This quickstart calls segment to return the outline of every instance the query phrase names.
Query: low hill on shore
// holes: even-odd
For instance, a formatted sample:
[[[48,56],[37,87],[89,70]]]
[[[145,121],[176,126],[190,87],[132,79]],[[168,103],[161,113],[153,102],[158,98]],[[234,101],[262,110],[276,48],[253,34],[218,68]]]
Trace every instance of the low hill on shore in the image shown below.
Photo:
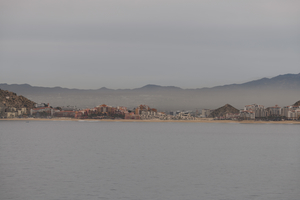
[[[209,116],[210,117],[214,117],[212,118],[218,117],[225,116],[225,115],[230,113],[234,114],[238,114],[239,112],[240,111],[229,104],[227,104],[213,111]]]
[[[296,106],[300,106],[300,100],[298,101],[293,105]]]
[[[32,101],[28,99],[21,95],[19,97],[16,93],[5,90],[1,90],[0,88],[0,107],[14,107],[18,109],[24,107],[28,109],[33,108],[34,108],[35,102]]]

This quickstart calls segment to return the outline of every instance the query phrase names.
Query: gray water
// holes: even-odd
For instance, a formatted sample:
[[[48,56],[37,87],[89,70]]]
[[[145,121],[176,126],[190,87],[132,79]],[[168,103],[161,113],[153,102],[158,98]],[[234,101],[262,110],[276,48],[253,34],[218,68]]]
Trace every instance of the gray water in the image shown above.
[[[98,122],[44,121],[0,121],[0,199],[27,200],[61,200],[65,199],[80,200],[108,199],[113,200],[251,200],[300,200],[300,125],[252,124],[178,123],[120,122]]]

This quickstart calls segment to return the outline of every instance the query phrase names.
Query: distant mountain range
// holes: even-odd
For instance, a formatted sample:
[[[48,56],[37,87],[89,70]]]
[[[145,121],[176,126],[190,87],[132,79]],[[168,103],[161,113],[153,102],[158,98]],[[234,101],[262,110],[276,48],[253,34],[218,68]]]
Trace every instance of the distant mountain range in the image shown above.
[[[109,89],[104,87],[92,90],[72,89],[57,87],[38,87],[27,84],[0,84],[0,89],[4,90],[8,90],[24,96],[36,102],[42,102],[49,103],[53,106],[60,106],[75,105],[80,108],[93,107],[104,103],[113,106],[125,106],[132,108],[142,104],[146,104],[152,107],[162,110],[185,110],[209,108],[211,109],[216,108],[228,103],[237,108],[241,108],[245,105],[254,103],[269,106],[277,104],[283,106],[290,105],[300,99],[300,73],[298,74],[289,74],[281,75],[271,78],[264,78],[240,84],[233,84],[220,86],[209,88],[185,89],[173,86],[146,85],[140,88],[130,89]]]

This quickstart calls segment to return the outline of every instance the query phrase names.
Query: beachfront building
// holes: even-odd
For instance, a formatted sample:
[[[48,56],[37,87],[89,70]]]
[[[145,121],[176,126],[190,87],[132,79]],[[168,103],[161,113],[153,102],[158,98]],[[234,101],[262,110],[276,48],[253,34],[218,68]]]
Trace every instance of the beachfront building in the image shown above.
[[[31,109],[30,110],[30,116],[39,117],[52,117],[56,115],[54,114],[60,112],[60,110],[55,108],[52,108],[50,105],[49,107],[49,103],[47,104],[43,103],[41,104],[36,104],[36,107]],[[44,105],[42,108],[41,105]]]
[[[207,118],[211,113],[213,110],[207,109],[202,109],[202,113],[201,117]]]
[[[137,115],[133,112],[126,112],[125,115],[125,117],[123,118],[128,119],[133,119],[137,120],[141,119],[139,115]]]
[[[94,108],[97,110],[98,114],[102,114],[103,116],[103,114],[109,116],[107,115],[111,115],[114,114],[115,108],[114,108],[111,106],[105,105],[107,104],[104,104],[100,105]]]
[[[18,108],[18,109],[14,107],[0,107],[0,117],[3,118],[10,118],[21,117],[27,114],[27,110],[24,106],[24,108]]]
[[[292,106],[284,106],[286,107],[282,107],[281,110],[281,116],[286,117],[288,117],[288,113],[291,109]]]
[[[266,114],[268,116],[277,116],[275,117],[280,116],[281,116],[281,107],[280,107],[277,105],[276,105],[272,107],[269,107],[265,110],[267,111]]]
[[[105,104],[101,104],[103,105],[96,106],[95,108],[78,110],[78,112],[75,112],[75,118],[86,119],[113,119],[118,118],[116,119],[122,118],[122,120],[125,116],[125,113],[128,113],[127,108],[122,106],[113,107]]]
[[[282,108],[281,111],[281,116],[283,116],[287,118],[288,119],[294,120],[299,118],[300,116],[299,112],[300,108],[297,106],[286,106]]]
[[[191,114],[188,112],[181,112],[179,113],[175,116],[179,118],[178,119],[186,120],[191,119]]]
[[[264,107],[265,106],[254,104],[250,105],[247,105],[245,106],[243,111],[246,111],[240,114],[244,115],[242,116],[245,117],[250,117],[250,119],[252,119],[266,117],[266,111]]]
[[[240,118],[244,120],[254,120],[255,118],[255,112],[251,110],[241,110],[240,113]]]
[[[73,118],[75,117],[77,111],[73,111],[69,110],[71,111],[63,111],[57,112],[53,115],[56,117],[60,117]]]
[[[8,118],[15,118],[17,115],[17,113],[15,112],[5,112],[5,117]]]
[[[298,119],[300,116],[300,107],[298,106],[288,106],[282,107],[282,108],[277,105],[273,106],[274,107],[269,107],[265,109],[264,106],[260,105],[252,104],[253,105],[248,105],[244,107],[244,109],[240,111],[241,119],[248,119],[267,118],[280,118],[284,119],[293,120]]]
[[[299,108],[295,110],[297,120],[300,120],[300,106]]]
[[[147,105],[139,105],[138,107],[134,109],[134,112],[136,116],[140,116],[140,119],[153,119],[157,118],[157,109],[153,108],[151,108]]]
[[[288,113],[287,118],[291,120],[296,120],[297,118],[297,112],[296,114],[295,110],[292,110],[288,111]]]

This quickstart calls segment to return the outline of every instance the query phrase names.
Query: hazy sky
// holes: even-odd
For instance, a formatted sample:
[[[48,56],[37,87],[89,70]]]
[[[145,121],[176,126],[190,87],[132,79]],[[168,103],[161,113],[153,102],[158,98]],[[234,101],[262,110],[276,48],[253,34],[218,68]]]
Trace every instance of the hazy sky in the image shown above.
[[[172,85],[184,88],[195,88],[208,87],[232,83],[239,83],[263,77],[269,77],[289,73],[300,73],[300,0],[158,0],[0,0],[0,83],[17,84],[26,83],[37,86],[59,86],[73,88],[95,89],[101,87],[116,88],[136,88],[147,84]]]

